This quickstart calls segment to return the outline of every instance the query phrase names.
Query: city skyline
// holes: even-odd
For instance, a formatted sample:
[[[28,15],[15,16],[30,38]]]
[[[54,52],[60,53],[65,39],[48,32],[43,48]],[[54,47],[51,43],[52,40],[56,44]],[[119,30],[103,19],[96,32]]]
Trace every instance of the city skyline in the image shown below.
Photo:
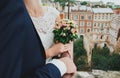
[[[120,0],[78,0],[81,1],[91,1],[95,2],[99,1],[103,1],[104,3],[109,2],[113,2],[118,5],[120,5]]]

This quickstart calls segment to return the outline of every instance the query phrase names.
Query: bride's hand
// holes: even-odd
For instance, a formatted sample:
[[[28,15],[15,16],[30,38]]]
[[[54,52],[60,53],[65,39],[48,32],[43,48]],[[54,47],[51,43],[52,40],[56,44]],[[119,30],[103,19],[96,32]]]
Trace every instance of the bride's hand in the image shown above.
[[[46,58],[52,57],[65,52],[69,50],[71,48],[67,45],[65,45],[61,43],[56,43],[58,44],[55,44],[50,48],[46,50]]]
[[[62,57],[71,57],[69,58],[73,59],[73,42],[67,44],[64,46],[67,46],[67,52],[63,53],[62,52]]]

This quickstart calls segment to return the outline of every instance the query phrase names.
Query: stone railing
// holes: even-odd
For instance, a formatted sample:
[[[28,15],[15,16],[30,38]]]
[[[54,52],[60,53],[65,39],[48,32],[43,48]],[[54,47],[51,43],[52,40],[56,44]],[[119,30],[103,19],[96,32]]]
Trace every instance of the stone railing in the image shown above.
[[[90,72],[78,71],[77,74],[72,78],[120,78],[120,71],[110,71],[96,70],[92,70],[92,72]]]

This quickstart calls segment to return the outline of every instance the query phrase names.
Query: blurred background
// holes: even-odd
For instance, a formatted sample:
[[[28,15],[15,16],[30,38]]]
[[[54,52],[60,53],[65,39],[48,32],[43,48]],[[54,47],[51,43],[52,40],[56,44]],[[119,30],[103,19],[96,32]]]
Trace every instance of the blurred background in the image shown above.
[[[55,8],[60,12],[60,16],[62,20],[64,18],[74,20],[77,26],[78,35],[79,37],[74,43],[74,61],[77,67],[77,76],[73,78],[120,78],[120,0],[39,0],[42,1],[42,6],[47,6]]]

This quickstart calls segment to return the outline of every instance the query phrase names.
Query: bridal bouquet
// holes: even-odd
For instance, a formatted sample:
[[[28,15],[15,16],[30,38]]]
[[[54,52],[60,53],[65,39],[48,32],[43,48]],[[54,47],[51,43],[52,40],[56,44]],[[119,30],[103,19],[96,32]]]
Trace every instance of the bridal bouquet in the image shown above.
[[[76,24],[75,25],[74,21],[66,19],[63,19],[57,22],[56,23],[53,31],[54,35],[54,42],[56,43],[60,42],[64,44],[71,42],[78,38]]]

